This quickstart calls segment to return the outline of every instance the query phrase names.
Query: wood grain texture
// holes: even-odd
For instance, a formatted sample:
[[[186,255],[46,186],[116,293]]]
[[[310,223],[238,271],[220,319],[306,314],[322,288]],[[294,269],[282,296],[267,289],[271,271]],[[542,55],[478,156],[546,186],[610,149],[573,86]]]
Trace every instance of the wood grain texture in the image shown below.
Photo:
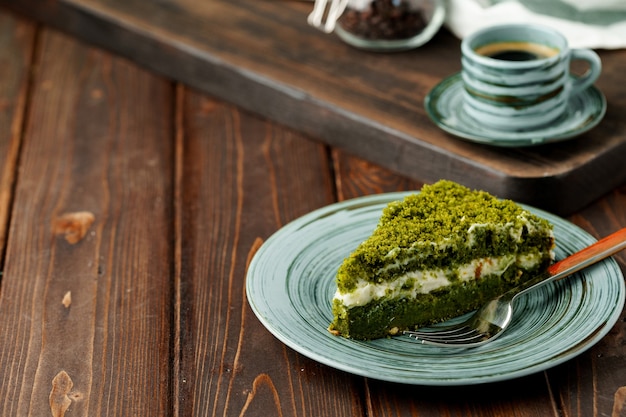
[[[181,368],[180,415],[209,416],[233,415],[330,416],[362,415],[360,379],[335,371],[296,354],[273,337],[260,323],[249,308],[245,296],[245,275],[248,262],[259,247],[273,232],[295,218],[335,200],[328,156],[325,147],[231,106],[190,91],[184,93],[182,135],[184,141],[182,163],[182,241],[180,314],[181,320]]]
[[[333,157],[336,181],[337,192],[339,201],[371,194],[378,194],[387,192],[419,190],[424,184],[423,182],[396,175],[387,169],[359,158],[353,156],[342,151],[335,149],[332,153]]]
[[[158,416],[170,408],[170,289],[172,190],[172,85],[125,62],[89,48],[65,36],[44,29],[35,59],[30,110],[26,121],[0,297],[0,414],[8,416],[85,415],[127,415]]]
[[[559,417],[559,413],[551,395],[544,375],[540,373],[528,377],[492,384],[460,387],[413,387],[402,385],[391,386],[377,381],[368,381],[368,399],[371,403],[372,415],[383,417],[417,416],[422,417],[457,416],[469,417],[508,416],[530,417],[534,416]]]
[[[184,0],[151,1],[133,0],[26,0],[19,2],[0,0],[0,4],[60,28],[81,38],[110,49],[152,69],[356,155],[409,177],[429,182],[445,178],[562,214],[573,213],[626,180],[623,156],[626,152],[626,125],[621,116],[626,108],[625,93],[621,77],[626,68],[626,51],[601,51],[605,70],[596,85],[607,95],[609,110],[601,125],[576,140],[529,149],[500,149],[461,141],[442,132],[428,119],[422,105],[424,97],[437,82],[460,69],[459,41],[443,30],[430,43],[416,50],[398,54],[375,54],[362,52],[344,44],[334,36],[326,35],[304,23],[312,5],[308,2],[240,0],[214,0],[203,2]]]
[[[8,224],[18,157],[21,141],[24,115],[26,111],[26,104],[32,55],[35,42],[35,25],[31,22],[17,19],[3,12],[0,16],[0,61],[2,65],[2,75],[0,79],[0,266],[2,265]]]

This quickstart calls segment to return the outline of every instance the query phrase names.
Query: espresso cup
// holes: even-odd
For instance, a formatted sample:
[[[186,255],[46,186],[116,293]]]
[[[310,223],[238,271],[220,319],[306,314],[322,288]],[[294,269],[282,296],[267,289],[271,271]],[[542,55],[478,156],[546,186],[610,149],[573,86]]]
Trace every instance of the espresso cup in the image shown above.
[[[462,41],[462,77],[464,85],[463,108],[468,115],[482,124],[491,128],[508,131],[525,131],[547,126],[565,113],[571,95],[576,95],[593,84],[601,72],[601,62],[597,53],[587,49],[570,49],[565,37],[551,28],[529,24],[508,24],[484,29],[470,35]],[[589,69],[581,76],[570,75],[570,64],[573,59],[587,61]]]

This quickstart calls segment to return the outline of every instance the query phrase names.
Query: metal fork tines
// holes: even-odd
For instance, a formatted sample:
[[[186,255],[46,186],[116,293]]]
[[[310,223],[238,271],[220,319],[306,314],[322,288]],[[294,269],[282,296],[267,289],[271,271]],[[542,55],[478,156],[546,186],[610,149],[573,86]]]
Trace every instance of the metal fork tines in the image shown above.
[[[469,346],[473,347],[486,342],[492,339],[494,333],[498,333],[492,331],[491,326],[487,326],[481,329],[474,327],[470,327],[465,324],[439,330],[411,331],[405,331],[402,333],[416,339],[423,344],[439,346],[451,346],[462,347]]]

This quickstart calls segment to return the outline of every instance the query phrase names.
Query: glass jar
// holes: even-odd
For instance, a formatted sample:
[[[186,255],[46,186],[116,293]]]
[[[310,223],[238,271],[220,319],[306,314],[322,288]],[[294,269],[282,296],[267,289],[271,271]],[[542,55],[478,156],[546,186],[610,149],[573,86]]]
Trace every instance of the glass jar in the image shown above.
[[[334,30],[337,35],[345,42],[357,48],[376,51],[399,51],[415,48],[429,41],[441,27],[445,16],[445,8],[442,0],[347,0],[344,10],[337,19]]]

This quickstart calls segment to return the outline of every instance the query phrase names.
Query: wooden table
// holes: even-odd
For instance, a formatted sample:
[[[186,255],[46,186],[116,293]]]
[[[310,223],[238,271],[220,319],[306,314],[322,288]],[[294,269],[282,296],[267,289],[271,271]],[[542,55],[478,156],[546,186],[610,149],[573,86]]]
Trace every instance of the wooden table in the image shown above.
[[[151,72],[127,60],[9,12],[0,10],[1,69],[0,95],[0,416],[442,416],[626,416],[626,319],[622,318],[602,341],[580,356],[545,372],[497,384],[462,387],[422,387],[381,382],[338,371],[301,356],[275,339],[252,314],[244,293],[245,272],[253,254],[268,237],[292,219],[339,200],[380,192],[419,189],[425,180],[410,179],[228,103]],[[626,225],[626,184],[621,184],[567,218],[598,238]],[[616,256],[623,272],[626,268],[626,253]]]

